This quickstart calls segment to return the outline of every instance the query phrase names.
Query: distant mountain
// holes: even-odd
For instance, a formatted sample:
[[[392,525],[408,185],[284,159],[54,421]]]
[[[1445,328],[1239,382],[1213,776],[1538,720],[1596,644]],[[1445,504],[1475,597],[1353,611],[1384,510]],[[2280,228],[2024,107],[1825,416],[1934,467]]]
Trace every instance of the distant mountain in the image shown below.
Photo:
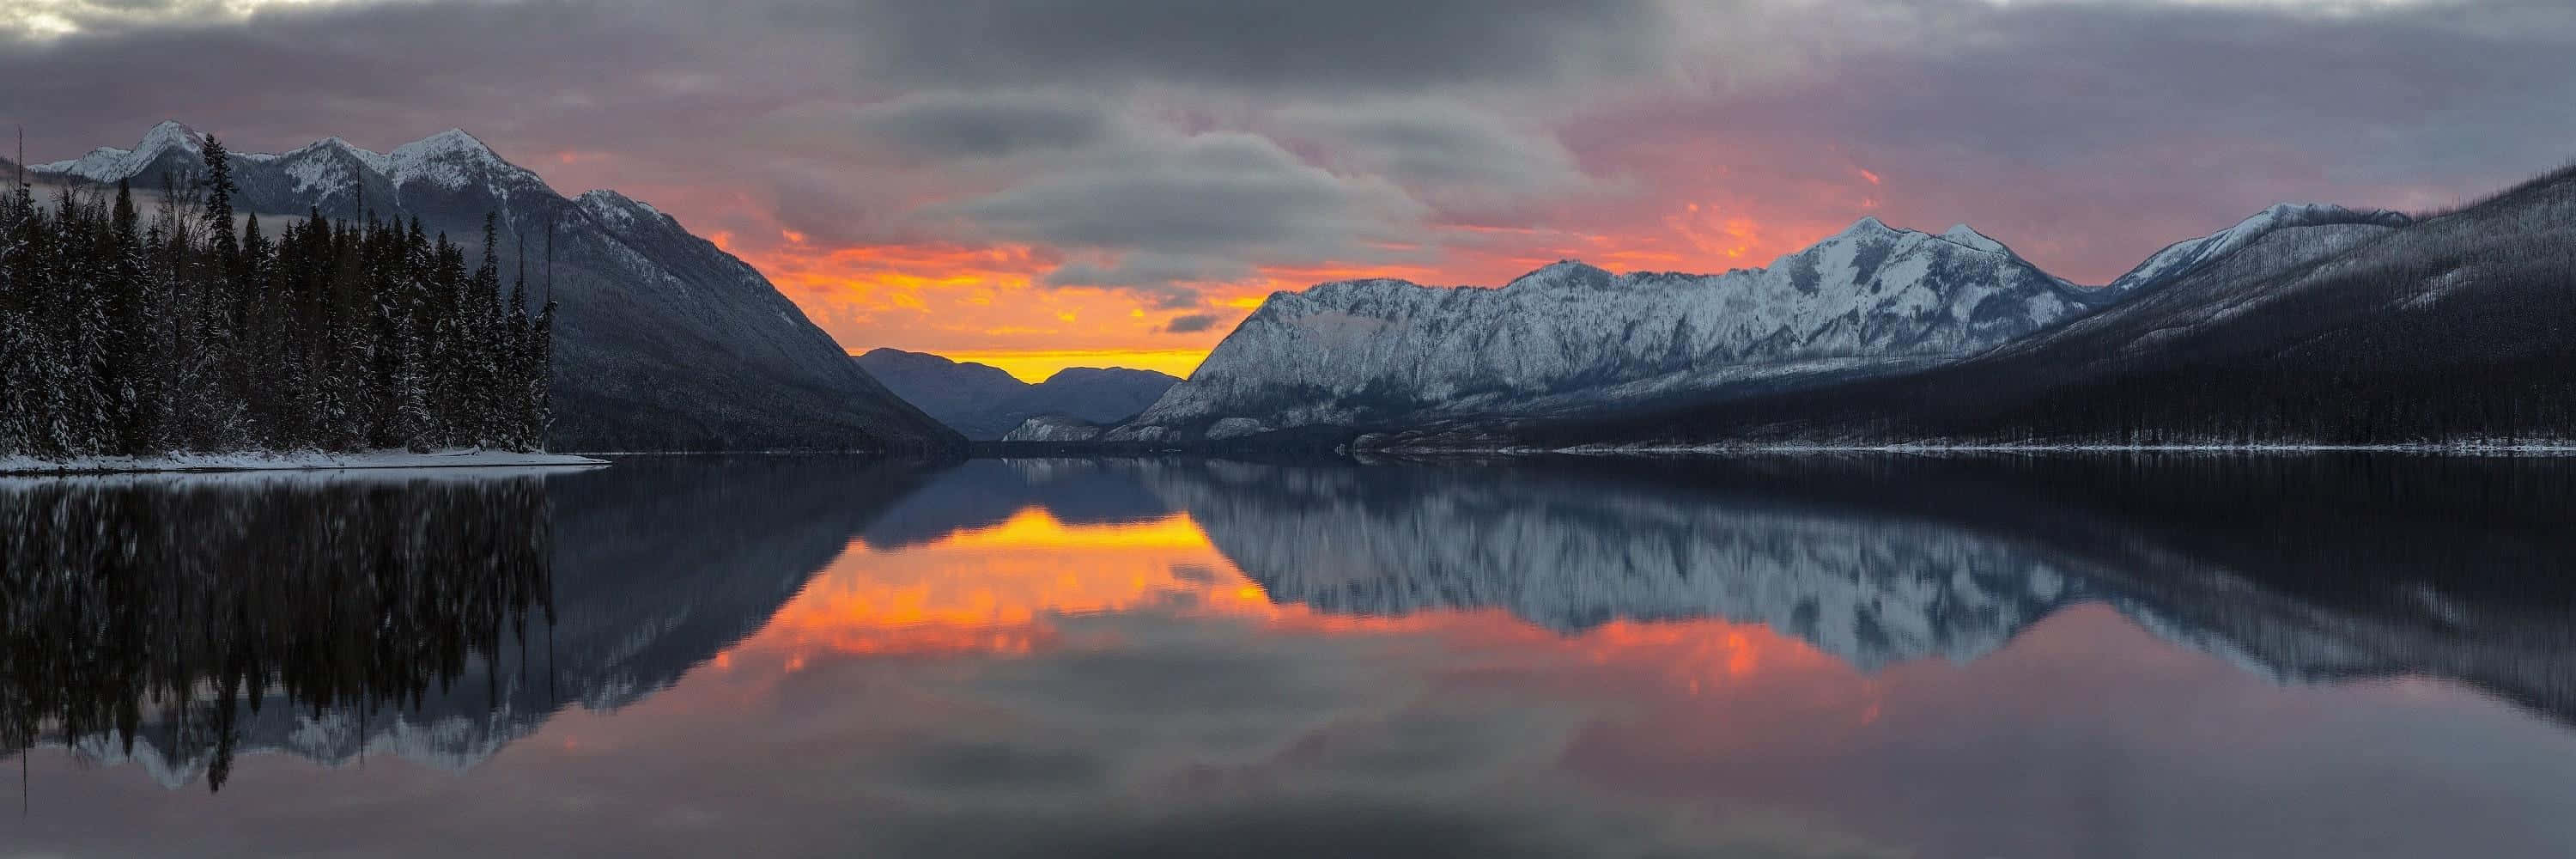
[[[1137,415],[1181,380],[1159,372],[1121,368],[1065,368],[1037,385],[1027,384],[1001,370],[980,363],[958,362],[933,354],[878,348],[856,357],[855,361],[893,392],[937,420],[975,440],[998,440],[1037,415],[1057,416],[1095,423],[1117,422]]]
[[[2459,211],[2422,219],[2320,207],[2278,207],[2210,238],[2177,245],[2141,266],[2124,300],[2086,318],[1957,364],[1908,375],[1733,400],[1658,404],[1612,417],[1433,428],[1372,439],[1363,446],[1405,448],[1609,445],[1699,446],[1754,443],[2319,444],[2362,445],[2568,443],[2576,436],[2576,287],[2576,167],[2547,175]]]
[[[1217,440],[1300,427],[1404,426],[1449,419],[1578,413],[1645,401],[1788,388],[1916,370],[1959,360],[2086,313],[2129,288],[2085,289],[2048,275],[1995,241],[1962,225],[1939,235],[1899,229],[1866,217],[1843,232],[1761,268],[1711,275],[1611,272],[1572,261],[1546,266],[1497,289],[1427,287],[1401,280],[1344,281],[1273,295],[1214,350],[1202,367],[1132,424],[1108,432],[1111,440]]]
[[[505,260],[527,257],[533,287],[543,293],[547,226],[554,224],[551,296],[561,304],[555,333],[553,450],[831,449],[892,452],[956,450],[964,440],[902,401],[846,359],[846,352],[756,271],[651,206],[604,189],[564,198],[531,171],[506,161],[470,134],[452,129],[380,154],[333,137],[281,154],[233,154],[237,208],[268,215],[354,217],[363,209],[387,217],[420,218],[428,228],[477,245],[486,211],[500,215]],[[49,177],[105,183],[127,178],[143,193],[201,174],[204,134],[174,121],[153,127],[134,149],[100,148],[76,159],[35,166]]]
[[[1076,443],[1096,442],[1109,428],[1098,423],[1060,415],[1040,415],[1028,419],[1005,435],[1002,440],[1012,442]]]

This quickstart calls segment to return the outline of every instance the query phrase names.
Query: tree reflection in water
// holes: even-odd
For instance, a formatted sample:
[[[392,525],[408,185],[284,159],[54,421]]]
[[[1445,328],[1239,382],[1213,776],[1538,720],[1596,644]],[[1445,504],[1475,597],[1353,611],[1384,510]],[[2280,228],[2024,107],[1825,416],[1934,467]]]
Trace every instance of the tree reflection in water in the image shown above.
[[[536,477],[425,476],[341,478],[284,476],[38,480],[0,484],[0,752],[17,755],[38,744],[62,744],[100,756],[132,757],[139,741],[180,779],[202,771],[209,789],[221,789],[251,719],[291,719],[293,741],[315,756],[333,760],[364,748],[368,723],[423,715],[423,708],[479,674],[485,702],[503,697],[496,657],[531,647],[531,618],[551,625],[551,537],[545,484]]]

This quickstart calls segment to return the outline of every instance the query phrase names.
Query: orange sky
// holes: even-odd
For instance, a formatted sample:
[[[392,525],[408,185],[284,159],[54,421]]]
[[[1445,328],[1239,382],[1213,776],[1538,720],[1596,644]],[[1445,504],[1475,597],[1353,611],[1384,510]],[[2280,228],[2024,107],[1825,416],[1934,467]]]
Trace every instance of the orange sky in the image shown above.
[[[854,354],[884,345],[991,365],[1033,383],[1069,366],[1123,366],[1186,377],[1215,345],[1270,294],[1335,280],[1386,277],[1437,285],[1495,285],[1560,259],[1578,259],[1616,271],[1651,270],[1710,272],[1761,265],[1848,226],[1848,219],[1779,214],[1756,215],[1747,203],[1682,201],[1611,234],[1449,227],[1461,240],[1425,263],[1335,263],[1256,267],[1254,276],[1241,281],[1189,284],[1205,304],[1172,310],[1136,293],[1109,288],[1045,286],[1044,277],[1064,260],[1046,249],[1019,245],[904,244],[825,246],[790,232],[757,244],[720,231],[711,238],[759,269]],[[1876,208],[1861,170],[1849,177],[1848,207],[1863,215]],[[1174,320],[1203,315],[1212,318],[1198,331],[1170,331]]]

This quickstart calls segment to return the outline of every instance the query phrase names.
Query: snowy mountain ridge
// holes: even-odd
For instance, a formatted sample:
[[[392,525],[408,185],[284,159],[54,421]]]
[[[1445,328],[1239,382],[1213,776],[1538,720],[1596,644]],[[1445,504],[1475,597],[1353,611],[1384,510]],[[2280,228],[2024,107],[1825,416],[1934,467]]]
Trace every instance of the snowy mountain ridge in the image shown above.
[[[134,149],[99,147],[76,159],[28,165],[33,172],[67,174],[104,182],[112,182],[134,176],[165,154],[174,151],[191,157],[202,152],[204,134],[179,122],[166,120],[149,129]]]
[[[381,153],[359,147],[335,135],[283,153],[233,153],[256,164],[282,164],[289,175],[297,179],[296,190],[332,189],[355,181],[358,177],[341,168],[353,164],[379,175],[398,186],[412,180],[426,181],[446,189],[460,189],[471,183],[500,179],[543,182],[536,174],[505,161],[479,139],[461,129],[451,128]],[[202,155],[206,133],[174,120],[166,120],[154,126],[132,150],[102,146],[79,158],[30,166],[35,172],[62,174],[104,183],[141,178],[166,155],[176,154],[192,161]]]
[[[902,401],[849,361],[846,350],[754,269],[650,205],[604,189],[566,198],[536,173],[508,161],[473,134],[453,128],[378,153],[333,136],[277,155],[231,154],[236,210],[265,215],[413,219],[465,242],[479,241],[486,215],[496,216],[504,257],[525,255],[531,264],[531,300],[557,300],[554,414],[548,442],[555,450],[628,451],[756,449],[943,450],[963,446],[964,440]],[[163,122],[130,151],[110,148],[37,168],[58,177],[100,182],[132,179],[139,190],[203,172],[203,134],[178,122]],[[540,248],[552,248],[553,264],[543,264]]]
[[[2402,213],[2385,209],[2357,210],[2330,204],[2282,203],[2248,217],[2232,227],[2205,237],[2181,241],[2162,249],[2113,282],[2110,288],[2124,290],[2149,283],[2170,281],[2208,263],[2238,251],[2269,234],[2279,230],[2323,225],[2360,224],[2394,228],[2407,226],[2414,219]]]
[[[1845,230],[1763,267],[1706,275],[1653,272],[1614,273],[1569,259],[1543,267],[1498,288],[1430,287],[1403,280],[1345,280],[1271,295],[1194,373],[1134,422],[1109,432],[1111,441],[1203,439],[1219,419],[1268,431],[1302,426],[1408,422],[1454,417],[1539,415],[1658,396],[1746,390],[1908,370],[1953,361],[2060,323],[2115,299],[2122,289],[2084,289],[2043,272],[2002,244],[1962,224],[1938,235],[1892,227],[1866,216]]]

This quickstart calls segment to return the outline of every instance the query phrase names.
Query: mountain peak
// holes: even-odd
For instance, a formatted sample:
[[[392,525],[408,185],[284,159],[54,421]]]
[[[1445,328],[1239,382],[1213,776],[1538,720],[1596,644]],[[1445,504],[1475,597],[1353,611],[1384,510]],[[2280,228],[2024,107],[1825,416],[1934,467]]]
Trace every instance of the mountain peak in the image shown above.
[[[509,163],[476,137],[460,129],[451,128],[420,140],[397,147],[387,155],[396,180],[417,178],[450,189],[462,188],[477,181],[499,175],[523,174],[528,178],[534,178],[534,174]]]
[[[413,152],[424,154],[461,153],[492,155],[492,150],[475,136],[458,128],[453,127],[413,142],[397,147],[394,154]]]
[[[1998,253],[2006,252],[2007,248],[2001,243],[1981,233],[1964,223],[1954,225],[1942,234],[1939,238],[1977,250]]]
[[[356,146],[336,135],[303,146],[284,154],[279,158],[301,160],[311,155],[321,153],[336,153],[351,159],[380,174],[389,174],[393,167],[388,156]],[[315,168],[301,168],[306,172],[312,172]]]
[[[1573,259],[1562,259],[1516,278],[1505,285],[1505,290],[1529,285],[1533,287],[1572,286],[1606,287],[1613,282],[1614,276],[1606,270]]]
[[[127,175],[142,169],[166,152],[174,150],[191,154],[202,153],[206,134],[175,120],[164,120],[151,128],[127,158],[129,166]]]
[[[192,127],[175,120],[164,120],[148,130],[136,152],[151,151],[158,146],[184,146],[192,150],[200,148],[205,135]]]
[[[174,150],[191,154],[202,152],[205,134],[176,120],[164,120],[147,131],[135,148],[130,150],[111,147],[99,147],[77,159],[30,166],[40,172],[65,173],[100,182],[110,182],[131,177],[140,172],[165,153]]]
[[[1881,234],[1889,234],[1899,232],[1873,215],[1864,215],[1834,237],[1846,237]]]

